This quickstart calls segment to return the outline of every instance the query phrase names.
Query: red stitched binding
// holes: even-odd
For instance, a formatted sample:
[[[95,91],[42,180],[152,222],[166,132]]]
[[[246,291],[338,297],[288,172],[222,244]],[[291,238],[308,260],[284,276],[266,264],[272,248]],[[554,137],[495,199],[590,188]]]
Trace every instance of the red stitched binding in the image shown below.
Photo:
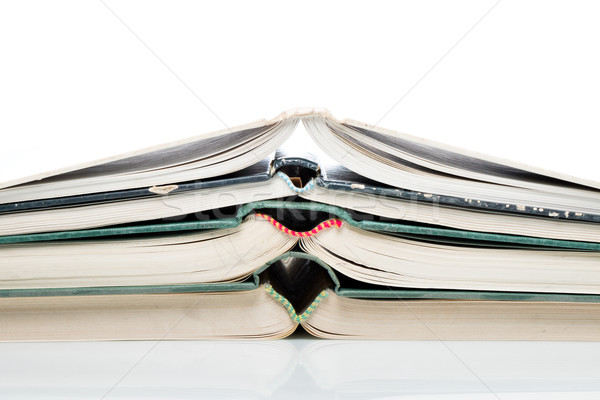
[[[330,219],[325,221],[321,223],[311,230],[309,231],[300,232],[294,231],[284,226],[273,218],[267,215],[260,213],[255,213],[256,216],[261,217],[270,222],[274,226],[281,231],[287,234],[298,237],[309,237],[314,235],[321,231],[321,230],[335,226],[340,227],[342,226],[342,220],[336,219]]]

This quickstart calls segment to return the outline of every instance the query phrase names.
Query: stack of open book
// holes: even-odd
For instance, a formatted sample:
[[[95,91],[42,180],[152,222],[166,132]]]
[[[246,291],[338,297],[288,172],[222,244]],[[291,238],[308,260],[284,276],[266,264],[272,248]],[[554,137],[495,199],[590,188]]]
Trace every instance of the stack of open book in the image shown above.
[[[316,336],[332,338],[599,340],[600,336],[600,183],[585,180],[473,153],[353,121],[338,121],[325,112],[299,111],[241,127],[0,184],[0,340],[190,339],[203,338],[279,338],[290,334],[300,325]]]

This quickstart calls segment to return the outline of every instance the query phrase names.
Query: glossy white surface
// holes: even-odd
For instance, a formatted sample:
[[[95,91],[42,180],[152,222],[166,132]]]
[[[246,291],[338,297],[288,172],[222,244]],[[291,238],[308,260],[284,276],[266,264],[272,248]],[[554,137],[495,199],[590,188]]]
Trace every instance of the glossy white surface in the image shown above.
[[[394,398],[403,399],[597,399],[600,394],[600,343],[552,342],[404,342],[382,341],[335,341],[314,339],[300,332],[286,340],[246,342],[100,342],[0,344],[0,398],[15,399],[122,399],[126,398],[221,399],[251,398],[256,399],[332,399]]]

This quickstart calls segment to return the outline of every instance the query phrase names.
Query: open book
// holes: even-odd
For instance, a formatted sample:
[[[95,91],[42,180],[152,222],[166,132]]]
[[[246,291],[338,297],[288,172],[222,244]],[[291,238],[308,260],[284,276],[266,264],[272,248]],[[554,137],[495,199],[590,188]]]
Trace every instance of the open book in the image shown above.
[[[7,235],[80,229],[178,216],[255,201],[298,195],[307,199],[386,217],[461,229],[599,242],[598,231],[585,222],[600,222],[600,183],[585,180],[464,151],[444,145],[353,121],[338,121],[325,112],[299,112],[283,114],[278,118],[111,158],[0,183],[0,235]],[[305,125],[308,137],[290,137],[299,120]],[[277,171],[286,173],[292,180],[277,176]]]
[[[299,324],[315,336],[422,339],[540,339],[597,340],[600,327],[600,184],[474,154],[352,121],[339,122],[325,112],[298,112],[236,129],[5,183],[0,194],[0,340],[120,339],[282,337],[294,331]],[[291,136],[299,120],[306,126],[306,137]]]

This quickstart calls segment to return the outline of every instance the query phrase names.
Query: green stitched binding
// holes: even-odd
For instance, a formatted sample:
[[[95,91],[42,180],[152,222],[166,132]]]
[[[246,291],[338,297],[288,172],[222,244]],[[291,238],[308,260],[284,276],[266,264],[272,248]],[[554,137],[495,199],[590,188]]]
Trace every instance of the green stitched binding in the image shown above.
[[[297,323],[301,323],[307,320],[314,311],[323,298],[327,297],[328,295],[327,291],[323,290],[307,308],[301,315],[298,315],[295,310],[291,303],[284,297],[273,289],[273,288],[270,284],[266,284],[265,289],[267,293],[284,306],[288,312],[291,318]]]

